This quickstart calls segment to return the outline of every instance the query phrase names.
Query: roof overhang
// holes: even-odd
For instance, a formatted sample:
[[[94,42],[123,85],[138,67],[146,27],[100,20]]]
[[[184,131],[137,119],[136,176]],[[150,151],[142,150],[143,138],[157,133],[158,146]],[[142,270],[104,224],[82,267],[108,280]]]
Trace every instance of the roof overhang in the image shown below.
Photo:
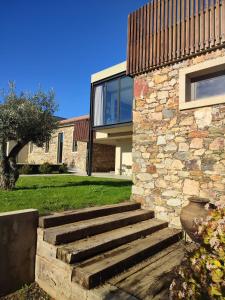
[[[91,83],[94,83],[111,77],[116,76],[116,75],[121,73],[126,72],[127,64],[127,62],[126,61],[108,68],[96,73],[91,76]]]

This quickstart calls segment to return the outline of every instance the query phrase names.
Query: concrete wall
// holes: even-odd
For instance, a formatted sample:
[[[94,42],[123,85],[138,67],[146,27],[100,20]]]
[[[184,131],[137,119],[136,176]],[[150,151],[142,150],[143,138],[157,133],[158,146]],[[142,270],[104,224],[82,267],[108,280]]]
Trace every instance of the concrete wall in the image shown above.
[[[23,285],[33,283],[35,279],[35,262],[36,248],[37,234],[38,214],[37,210],[25,210],[0,214],[0,286],[0,297],[20,289]]]
[[[180,84],[179,75],[184,68],[191,67],[216,58],[225,56],[225,48],[205,54],[140,75],[135,77],[134,89],[135,103],[133,117],[134,128],[133,143],[133,174],[134,184],[132,192],[132,199],[142,203],[143,207],[154,209],[156,213],[156,217],[170,222],[172,226],[180,226],[180,213],[182,206],[186,205],[189,197],[194,196],[207,197],[212,201],[221,200],[225,201],[225,140],[224,136],[225,128],[225,97],[223,103],[181,110],[179,106],[179,96],[183,88]]]

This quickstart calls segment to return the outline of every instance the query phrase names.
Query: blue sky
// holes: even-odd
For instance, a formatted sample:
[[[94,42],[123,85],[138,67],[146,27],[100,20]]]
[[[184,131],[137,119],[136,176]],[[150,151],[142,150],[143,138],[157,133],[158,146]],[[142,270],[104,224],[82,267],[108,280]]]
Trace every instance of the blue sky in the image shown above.
[[[148,2],[148,0],[86,0],[0,0],[1,5],[0,16],[0,35],[1,39],[0,54],[0,88],[6,88],[8,80],[15,80],[18,90],[35,91],[41,83],[42,88],[46,90],[54,88],[59,108],[57,115],[68,117],[78,116],[89,112],[89,101],[90,75],[107,67],[125,60],[126,56],[127,22],[128,13],[138,8]]]

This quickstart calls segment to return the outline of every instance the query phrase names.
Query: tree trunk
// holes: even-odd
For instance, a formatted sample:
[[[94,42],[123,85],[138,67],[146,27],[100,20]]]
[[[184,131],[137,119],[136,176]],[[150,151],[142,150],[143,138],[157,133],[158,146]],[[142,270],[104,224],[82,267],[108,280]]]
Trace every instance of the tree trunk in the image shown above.
[[[12,157],[7,157],[6,152],[6,145],[7,145],[3,140],[0,144],[0,189],[7,190],[11,190],[14,188],[15,188],[16,181],[18,180],[19,176],[18,167],[17,169],[16,159]]]
[[[7,190],[11,190],[15,188],[15,185],[19,177],[19,174],[17,166],[15,159],[10,159],[6,157],[5,157],[1,160],[0,173],[0,189]]]

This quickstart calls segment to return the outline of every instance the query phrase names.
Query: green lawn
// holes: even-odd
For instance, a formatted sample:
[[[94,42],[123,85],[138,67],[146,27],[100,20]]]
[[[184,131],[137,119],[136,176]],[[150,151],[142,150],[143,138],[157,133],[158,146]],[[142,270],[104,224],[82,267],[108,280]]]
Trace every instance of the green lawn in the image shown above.
[[[80,177],[67,175],[69,176],[50,176],[46,177],[42,176],[34,177],[21,177],[17,184],[17,188],[13,191],[8,192],[4,191],[0,191],[0,212],[12,211],[22,209],[33,208],[38,209],[41,214],[55,211],[59,211],[108,204],[115,204],[129,199],[131,192],[131,181],[101,178],[87,177]]]

